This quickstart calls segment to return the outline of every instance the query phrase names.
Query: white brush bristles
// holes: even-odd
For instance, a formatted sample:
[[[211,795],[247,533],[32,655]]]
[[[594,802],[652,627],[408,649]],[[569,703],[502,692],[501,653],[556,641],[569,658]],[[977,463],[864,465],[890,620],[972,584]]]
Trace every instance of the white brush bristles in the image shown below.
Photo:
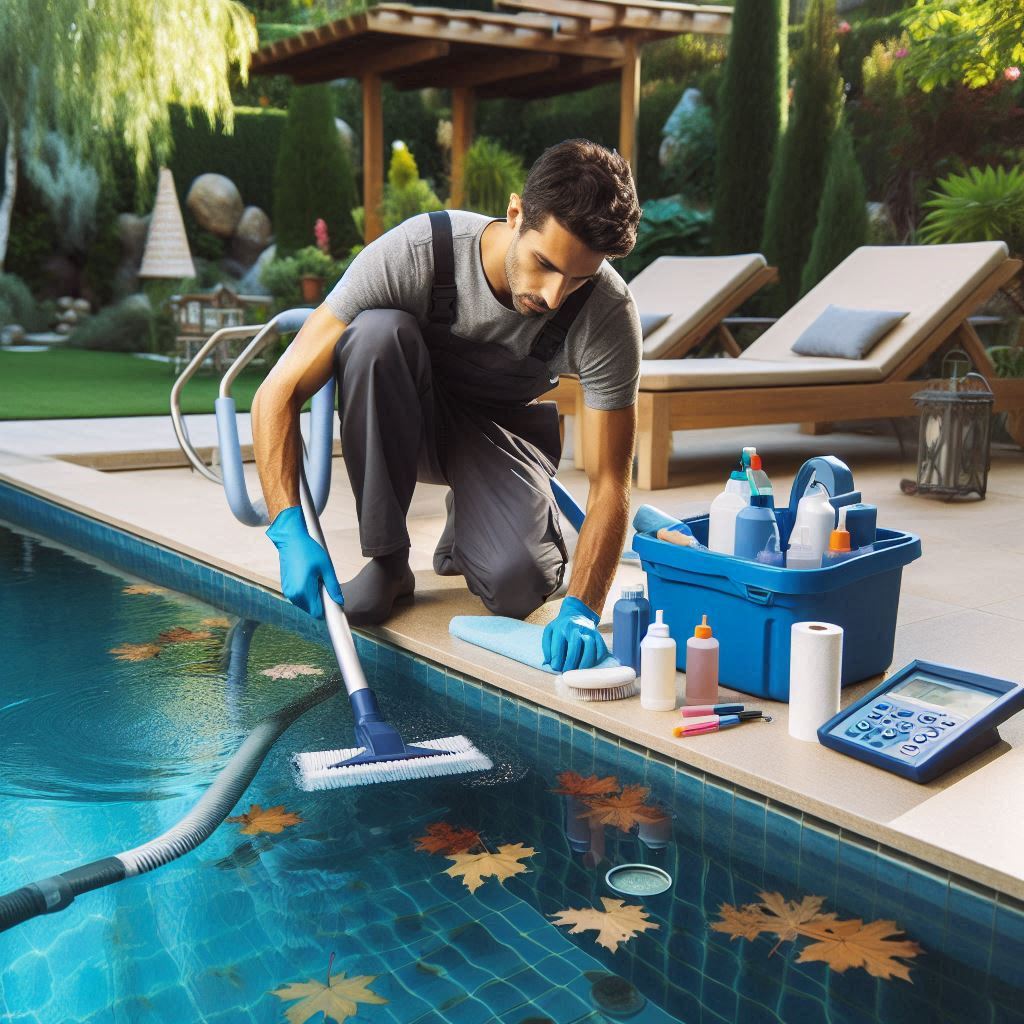
[[[602,688],[580,688],[566,684],[565,689],[568,696],[575,700],[584,702],[605,701],[624,699],[634,696],[639,692],[639,685],[636,679],[621,685]]]
[[[439,750],[438,755],[333,768],[329,766],[356,756],[365,748],[356,748],[293,754],[292,762],[296,785],[305,792],[354,786],[380,782],[393,782],[487,770],[493,768],[493,762],[464,735],[416,742],[414,746]]]

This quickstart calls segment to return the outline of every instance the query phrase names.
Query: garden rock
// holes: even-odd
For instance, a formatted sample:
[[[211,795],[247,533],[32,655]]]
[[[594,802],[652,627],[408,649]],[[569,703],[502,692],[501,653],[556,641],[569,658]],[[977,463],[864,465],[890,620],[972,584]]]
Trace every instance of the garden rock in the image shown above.
[[[78,313],[73,309],[65,309],[58,317],[60,324],[66,324],[74,327],[78,323],[80,318]]]
[[[91,306],[88,300],[83,298],[77,298],[73,300],[72,309],[81,316],[88,316],[91,312]]]
[[[0,331],[0,344],[7,345],[14,345],[22,343],[25,339],[26,333],[24,328],[19,324],[9,324]]]
[[[55,332],[60,335],[65,336],[70,335],[73,329],[72,325],[70,323],[63,322],[56,324]]]
[[[261,252],[265,250],[272,240],[272,226],[270,218],[263,210],[255,206],[248,206],[244,210],[236,228],[231,245],[231,256],[246,268],[253,264]]]
[[[140,216],[130,213],[121,213],[117,219],[118,232],[122,246],[124,262],[137,269],[141,264],[147,238],[150,216]]]
[[[73,307],[74,299],[70,296],[63,296],[58,299],[56,304],[58,310],[62,312],[69,310]]]
[[[349,155],[350,159],[354,158],[356,151],[356,137],[354,131],[347,122],[340,118],[335,117],[335,123],[339,136]]]
[[[200,227],[219,237],[227,239],[233,235],[243,214],[243,203],[238,189],[230,179],[220,174],[207,173],[199,176],[193,181],[185,201]]]
[[[259,255],[256,261],[239,283],[239,292],[246,295],[269,295],[268,290],[261,280],[263,271],[268,264],[276,257],[276,245],[270,245]]]
[[[659,165],[664,168],[668,166],[676,156],[677,146],[676,136],[686,122],[695,116],[703,104],[703,98],[700,89],[690,87],[686,89],[667,119],[662,130],[663,137],[659,152]]]

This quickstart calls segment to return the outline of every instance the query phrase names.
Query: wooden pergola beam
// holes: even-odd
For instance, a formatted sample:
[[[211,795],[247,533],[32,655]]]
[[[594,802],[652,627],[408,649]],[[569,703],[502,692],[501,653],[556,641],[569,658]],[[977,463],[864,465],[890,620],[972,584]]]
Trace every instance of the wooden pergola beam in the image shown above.
[[[452,169],[450,193],[450,206],[457,209],[462,207],[464,199],[464,184],[465,154],[472,142],[475,108],[475,96],[472,88],[458,87],[452,90],[452,108],[453,112],[452,131]]]
[[[619,153],[629,164],[632,170],[634,181],[638,180],[637,155],[637,129],[639,110],[641,75],[641,64],[639,46],[634,38],[627,38],[625,42],[626,56],[621,75],[620,104],[620,128]]]
[[[561,66],[562,61],[558,55],[548,54],[506,55],[484,62],[478,57],[468,58],[464,60],[448,60],[443,67],[428,65],[416,67],[388,77],[388,81],[398,90],[408,90],[425,88],[443,80],[446,86],[452,88],[478,88],[493,85],[500,88],[501,83],[510,82],[530,76],[555,71]]]
[[[420,64],[446,58],[450,53],[450,44],[431,40],[425,40],[382,49],[379,53],[359,57],[359,74],[377,74],[385,77],[396,70],[415,67]],[[318,62],[292,74],[293,80],[298,83],[323,81],[325,72],[332,73],[332,77],[344,77],[344,62],[336,59],[332,62],[325,58],[322,62]]]
[[[480,88],[477,94],[479,99],[509,98],[524,99],[538,98],[576,91],[619,79],[621,65],[603,61],[583,59],[563,59],[555,69],[545,73],[534,74],[510,81],[504,81]]]
[[[363,105],[363,177],[364,211],[364,240],[367,244],[383,233],[379,209],[383,196],[384,169],[383,164],[383,129],[382,84],[380,76],[376,74],[368,74],[361,77]]]
[[[731,29],[732,8],[721,6],[670,3],[659,0],[630,0],[624,3],[617,0],[496,0],[499,7],[515,10],[543,13],[555,18],[578,18],[591,20],[593,31],[606,31],[610,27],[643,27],[664,25],[667,30],[675,30],[675,26],[685,26],[681,31],[705,34],[728,34]]]

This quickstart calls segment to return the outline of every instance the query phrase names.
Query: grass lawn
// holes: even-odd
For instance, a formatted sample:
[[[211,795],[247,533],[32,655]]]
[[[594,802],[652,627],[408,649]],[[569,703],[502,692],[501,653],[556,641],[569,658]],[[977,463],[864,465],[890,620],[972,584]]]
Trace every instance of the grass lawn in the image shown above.
[[[43,352],[5,352],[0,348],[0,420],[102,417],[169,414],[169,395],[175,377],[171,364],[138,358],[128,354],[57,349]],[[184,413],[213,413],[220,377],[210,372],[204,372],[190,380],[181,396]],[[254,394],[265,373],[262,369],[244,373],[235,383],[233,393],[239,411],[248,411]]]

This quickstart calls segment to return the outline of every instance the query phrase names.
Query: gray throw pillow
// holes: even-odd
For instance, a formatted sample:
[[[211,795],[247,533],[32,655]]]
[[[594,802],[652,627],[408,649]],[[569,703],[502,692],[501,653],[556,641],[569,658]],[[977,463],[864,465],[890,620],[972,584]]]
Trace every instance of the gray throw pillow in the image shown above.
[[[829,305],[800,336],[792,346],[792,351],[799,355],[833,357],[848,359],[862,359],[878,341],[907,316],[909,312],[903,312],[847,308]]]
[[[667,313],[643,313],[639,313],[642,333],[642,338],[646,339],[650,333],[651,333],[667,321],[671,314]]]

